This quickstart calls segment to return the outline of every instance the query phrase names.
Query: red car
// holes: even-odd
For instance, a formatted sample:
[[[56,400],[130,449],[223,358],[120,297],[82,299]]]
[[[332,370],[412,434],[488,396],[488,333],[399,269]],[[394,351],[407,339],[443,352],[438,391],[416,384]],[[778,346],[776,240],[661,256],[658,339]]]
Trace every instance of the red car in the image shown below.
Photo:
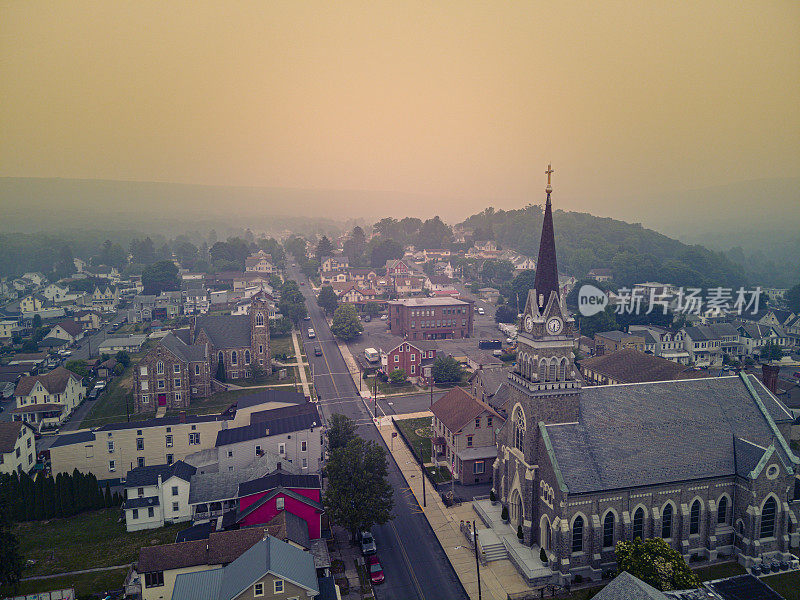
[[[385,580],[385,576],[377,555],[371,555],[367,557],[367,566],[372,584],[382,584]]]

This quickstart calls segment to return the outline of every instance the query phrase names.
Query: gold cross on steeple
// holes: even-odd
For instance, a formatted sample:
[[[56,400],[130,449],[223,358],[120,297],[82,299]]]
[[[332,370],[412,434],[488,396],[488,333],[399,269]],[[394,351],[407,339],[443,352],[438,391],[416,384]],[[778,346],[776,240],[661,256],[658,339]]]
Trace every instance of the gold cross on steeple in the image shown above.
[[[551,175],[554,171],[551,166],[551,164],[548,164],[548,168],[545,172],[547,176],[547,180],[546,193],[548,194],[548,198],[549,200],[549,195],[552,191],[551,179]]]

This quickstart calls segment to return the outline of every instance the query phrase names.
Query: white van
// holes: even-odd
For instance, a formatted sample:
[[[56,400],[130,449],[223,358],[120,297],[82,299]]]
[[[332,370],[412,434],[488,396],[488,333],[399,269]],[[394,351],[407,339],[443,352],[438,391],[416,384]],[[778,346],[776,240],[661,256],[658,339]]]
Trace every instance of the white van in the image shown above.
[[[480,315],[484,315],[485,313],[485,312],[484,308],[480,307],[478,309],[478,314]]]
[[[374,348],[365,348],[364,355],[366,360],[372,363],[377,362],[380,358],[378,351]]]
[[[313,328],[308,328],[308,337],[311,339],[316,337],[315,334],[315,332]]]

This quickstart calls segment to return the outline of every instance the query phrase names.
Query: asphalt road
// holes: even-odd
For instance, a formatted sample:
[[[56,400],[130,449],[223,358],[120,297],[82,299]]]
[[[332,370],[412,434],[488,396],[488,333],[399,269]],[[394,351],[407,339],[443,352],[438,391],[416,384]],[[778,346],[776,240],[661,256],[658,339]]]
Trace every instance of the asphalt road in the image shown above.
[[[466,595],[451,566],[413,496],[408,490],[397,466],[389,454],[388,480],[395,490],[394,518],[385,525],[373,527],[373,531],[386,577],[385,583],[376,587],[377,598],[397,600],[432,600],[467,599]],[[290,275],[299,281],[306,281],[306,286],[301,286],[317,337],[315,340],[308,340],[304,326],[303,336],[309,358],[313,365],[314,383],[320,398],[319,407],[324,419],[328,420],[333,413],[341,413],[356,421],[359,435],[366,439],[385,445],[359,395],[340,352],[307,281],[293,268]],[[315,357],[312,348],[315,344],[321,347],[324,356]]]

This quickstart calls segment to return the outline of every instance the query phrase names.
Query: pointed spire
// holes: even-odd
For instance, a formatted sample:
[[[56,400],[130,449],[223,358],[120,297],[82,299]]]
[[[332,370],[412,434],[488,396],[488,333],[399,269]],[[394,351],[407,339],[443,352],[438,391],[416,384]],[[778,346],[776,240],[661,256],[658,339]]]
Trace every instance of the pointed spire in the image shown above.
[[[548,179],[546,190],[547,197],[537,263],[534,287],[536,294],[536,301],[540,312],[544,309],[552,292],[558,292],[559,288],[553,225],[552,216],[552,210],[550,197],[552,190],[551,180],[552,168],[550,164],[546,172]]]

